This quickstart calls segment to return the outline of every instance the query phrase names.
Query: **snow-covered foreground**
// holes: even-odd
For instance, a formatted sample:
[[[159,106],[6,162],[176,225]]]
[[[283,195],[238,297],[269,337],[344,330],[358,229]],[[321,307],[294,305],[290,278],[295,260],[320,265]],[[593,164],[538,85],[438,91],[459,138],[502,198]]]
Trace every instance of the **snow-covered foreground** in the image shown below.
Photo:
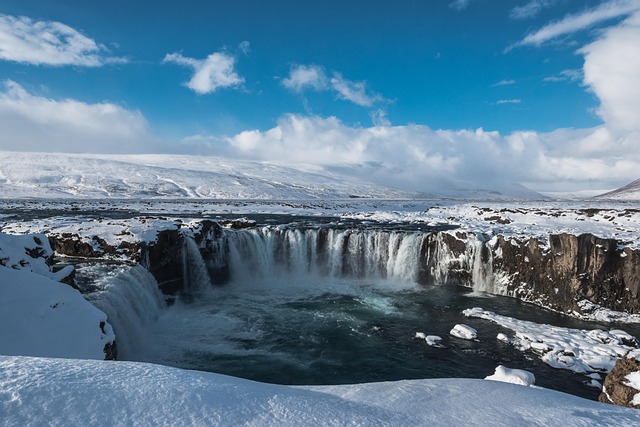
[[[18,426],[27,425],[172,425],[217,425],[294,426],[311,425],[414,426],[418,425],[441,426],[636,426],[640,424],[640,411],[603,404],[552,391],[492,381],[459,379],[424,380],[333,386],[295,387],[265,384],[216,374],[183,370],[156,365],[128,362],[113,362],[0,356],[0,411],[4,425]]]

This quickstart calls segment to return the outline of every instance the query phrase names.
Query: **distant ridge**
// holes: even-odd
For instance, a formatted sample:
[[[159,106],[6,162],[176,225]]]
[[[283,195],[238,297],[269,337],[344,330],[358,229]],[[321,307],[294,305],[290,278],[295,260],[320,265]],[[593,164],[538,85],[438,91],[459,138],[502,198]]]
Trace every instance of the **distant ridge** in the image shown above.
[[[640,179],[638,179],[622,187],[612,191],[596,196],[594,198],[601,199],[629,200],[640,200]]]
[[[443,177],[424,182],[425,191],[406,190],[389,185],[380,178],[373,182],[360,170],[359,165],[345,165],[338,167],[293,163],[258,161],[218,157],[155,154],[135,155],[77,154],[14,152],[0,152],[0,198],[28,198],[127,199],[200,199],[323,200],[356,198],[399,199],[447,198],[456,199],[543,199],[542,195],[515,183],[474,183]]]

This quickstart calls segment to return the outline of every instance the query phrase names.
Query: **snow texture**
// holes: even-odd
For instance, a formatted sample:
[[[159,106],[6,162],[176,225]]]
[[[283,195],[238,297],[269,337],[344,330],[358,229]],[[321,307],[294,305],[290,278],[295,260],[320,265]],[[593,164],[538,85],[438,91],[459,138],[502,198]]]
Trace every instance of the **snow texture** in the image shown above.
[[[491,381],[460,379],[417,380],[350,385],[293,387],[259,383],[212,373],[198,372],[142,363],[74,360],[0,356],[0,409],[3,424],[8,426],[41,425],[89,426],[96,425],[150,425],[185,426],[196,425],[299,426],[303,425],[326,426],[414,426],[418,425],[441,426],[505,426],[528,425],[551,426],[637,426],[640,422],[640,411],[600,403],[553,391]]]
[[[329,171],[319,166],[300,164],[295,165],[212,157],[164,155],[121,155],[0,152],[0,198],[19,198],[24,197],[98,199],[104,198],[127,199],[177,198],[238,199],[317,199],[348,198],[352,196],[387,198],[410,197],[409,193],[360,180],[351,176]]]
[[[473,328],[467,325],[463,324],[456,324],[450,332],[451,335],[458,338],[468,340],[473,340],[477,338],[477,331]]]
[[[514,336],[507,338],[513,346],[522,351],[531,351],[539,355],[542,361],[555,368],[571,370],[577,373],[610,372],[619,358],[623,357],[634,348],[627,344],[635,344],[635,339],[625,332],[618,330],[603,331],[599,329],[589,330],[582,330],[560,327],[515,319],[478,308],[473,308],[462,311],[465,316],[489,320],[515,332]]]
[[[506,367],[502,365],[496,367],[494,374],[489,376],[485,377],[485,380],[497,381],[521,385],[526,386],[530,386],[535,384],[535,378],[534,374],[530,372],[525,370],[515,369],[511,369]]]
[[[22,271],[0,266],[0,354],[9,355],[21,355],[99,359],[105,359],[104,347],[115,339],[111,326],[106,322],[107,316],[84,299],[78,291],[66,285],[28,271]]]

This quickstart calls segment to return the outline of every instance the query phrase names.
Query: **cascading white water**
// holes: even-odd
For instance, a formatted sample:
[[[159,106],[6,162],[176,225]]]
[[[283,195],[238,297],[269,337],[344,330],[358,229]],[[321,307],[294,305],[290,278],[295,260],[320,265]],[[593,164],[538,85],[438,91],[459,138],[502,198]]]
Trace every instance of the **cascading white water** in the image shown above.
[[[347,230],[320,228],[303,229],[271,227],[263,227],[240,231],[228,230],[226,234],[229,266],[232,280],[239,280],[263,277],[271,277],[282,274],[307,274],[333,277],[382,278],[413,282],[417,280],[421,266],[420,257],[421,244],[426,235],[416,232],[379,231],[373,230]]]
[[[184,258],[183,265],[183,280],[185,285],[189,291],[196,291],[204,289],[210,286],[211,281],[205,261],[203,259],[197,244],[193,238],[186,235],[184,239],[185,249],[183,253]]]
[[[155,279],[148,270],[141,266],[120,266],[116,271],[105,272],[93,283],[99,290],[86,296],[94,305],[107,314],[108,320],[115,330],[119,359],[129,359],[135,355],[139,346],[143,345],[145,338],[145,330],[148,325],[155,322],[166,305],[162,294]]]
[[[467,245],[467,251],[469,254],[469,260],[471,263],[470,269],[472,274],[472,285],[474,292],[483,292],[494,293],[494,281],[492,251],[485,248],[485,242],[476,236],[473,238],[469,237]],[[483,261],[483,252],[489,258]]]

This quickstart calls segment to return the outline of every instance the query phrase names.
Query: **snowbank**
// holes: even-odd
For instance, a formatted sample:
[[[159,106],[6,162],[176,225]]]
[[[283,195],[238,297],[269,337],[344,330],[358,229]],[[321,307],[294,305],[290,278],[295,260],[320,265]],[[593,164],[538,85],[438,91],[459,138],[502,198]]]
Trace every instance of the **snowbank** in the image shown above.
[[[113,330],[107,322],[107,316],[84,299],[78,291],[66,285],[28,271],[23,271],[0,267],[0,354],[9,355],[22,355],[100,359],[105,359],[105,346],[115,340]]]
[[[600,403],[553,391],[491,381],[459,379],[420,380],[334,386],[294,387],[266,384],[210,373],[190,371],[143,363],[91,361],[0,356],[0,410],[5,425],[169,425],[173,426],[210,425],[297,426],[305,425],[448,426],[456,425],[475,426],[557,425],[568,426],[637,426],[640,422],[640,411]]]
[[[105,346],[109,345],[114,350],[113,344],[115,337],[112,328],[107,322],[107,316],[84,299],[78,291],[65,284],[58,282],[73,272],[73,267],[69,266],[54,273],[49,266],[53,252],[45,235],[39,234],[17,236],[0,233],[0,354],[9,355],[24,355],[105,359]]]

